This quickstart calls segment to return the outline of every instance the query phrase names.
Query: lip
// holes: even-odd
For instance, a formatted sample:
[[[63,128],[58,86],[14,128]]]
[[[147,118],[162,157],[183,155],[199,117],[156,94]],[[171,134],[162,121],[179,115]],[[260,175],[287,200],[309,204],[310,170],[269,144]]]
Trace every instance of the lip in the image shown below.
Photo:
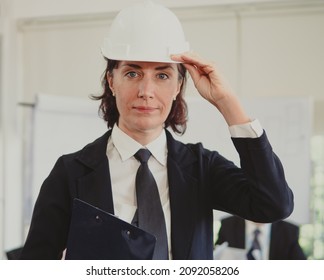
[[[150,113],[155,111],[156,109],[157,111],[157,108],[148,106],[135,106],[132,108],[139,112],[144,113]]]

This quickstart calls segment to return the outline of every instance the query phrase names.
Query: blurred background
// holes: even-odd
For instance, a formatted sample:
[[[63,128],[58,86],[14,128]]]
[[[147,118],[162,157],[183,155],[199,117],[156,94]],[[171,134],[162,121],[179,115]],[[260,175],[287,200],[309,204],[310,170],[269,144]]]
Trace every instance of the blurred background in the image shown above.
[[[111,22],[118,11],[137,0],[0,0],[0,259],[6,259],[5,253],[22,245],[26,236],[34,203],[41,185],[59,155],[76,150],[102,134],[106,129],[105,123],[99,118],[97,112],[98,104],[89,99],[90,94],[101,94],[101,77],[106,65],[100,49]],[[176,13],[183,25],[185,33],[193,51],[215,62],[238,95],[250,110],[252,116],[260,119],[285,167],[288,181],[295,193],[296,206],[290,220],[301,227],[300,243],[309,259],[324,259],[324,1],[306,0],[159,0]],[[213,113],[198,100],[193,86],[189,83],[187,93],[189,105],[189,130],[183,141],[198,141],[197,135],[203,135],[201,141],[208,147],[216,149],[226,156],[234,157],[233,151],[223,143],[228,141],[229,134],[220,119],[219,127],[212,129],[206,121]],[[219,219],[225,214],[215,212],[215,236],[219,225]],[[71,141],[63,141],[67,136]]]

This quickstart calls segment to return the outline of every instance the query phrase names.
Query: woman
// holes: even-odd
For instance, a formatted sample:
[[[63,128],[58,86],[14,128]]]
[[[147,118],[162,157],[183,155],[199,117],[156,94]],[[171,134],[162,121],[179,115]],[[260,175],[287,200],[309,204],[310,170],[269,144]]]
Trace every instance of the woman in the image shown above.
[[[165,220],[168,248],[168,259],[213,259],[213,209],[224,211],[258,222],[272,222],[285,218],[290,215],[293,209],[293,195],[285,180],[283,168],[278,158],[273,152],[266,135],[257,120],[251,120],[232,91],[224,82],[214,65],[187,51],[186,43],[182,48],[172,48],[182,51],[178,54],[169,55],[165,50],[170,49],[170,44],[182,45],[169,37],[181,38],[182,29],[173,13],[162,6],[147,2],[123,10],[112,24],[107,44],[102,50],[107,60],[107,66],[103,80],[104,93],[96,99],[101,100],[100,108],[109,129],[107,133],[80,151],[61,157],[43,184],[35,206],[30,229],[22,254],[22,259],[60,259],[66,246],[71,216],[71,206],[74,198],[78,198],[115,215],[128,222],[132,222],[137,208],[135,189],[135,176],[140,163],[133,156],[140,148],[148,149],[152,155],[147,163],[157,184]],[[214,106],[223,116],[230,128],[232,139],[241,159],[241,168],[236,166],[217,152],[204,149],[201,144],[184,144],[175,140],[165,128],[169,127],[180,134],[185,132],[187,110],[183,94],[185,86],[187,70],[188,71],[200,95]],[[121,47],[124,43],[117,42],[124,34],[127,41],[129,31],[134,34],[125,48]],[[160,49],[161,43],[167,45],[165,49]],[[154,43],[154,36],[160,45]],[[153,46],[148,44],[147,40],[153,42]],[[171,25],[168,30],[166,23]],[[143,52],[143,47],[149,50]],[[150,24],[143,24],[149,20]],[[136,14],[135,18],[130,16]]]

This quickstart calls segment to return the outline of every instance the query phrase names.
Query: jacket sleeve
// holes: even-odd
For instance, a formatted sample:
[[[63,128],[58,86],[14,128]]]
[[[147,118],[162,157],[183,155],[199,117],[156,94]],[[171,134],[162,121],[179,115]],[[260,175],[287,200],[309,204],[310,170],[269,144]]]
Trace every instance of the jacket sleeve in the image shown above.
[[[61,259],[65,248],[70,219],[70,209],[71,205],[68,184],[68,178],[63,158],[61,157],[56,163],[50,174],[43,183],[34,208],[32,219],[28,235],[20,258],[23,259],[32,259],[36,260],[49,259]],[[66,232],[66,235],[61,234]]]
[[[208,181],[209,188],[209,196],[213,208],[233,214],[252,221],[267,223],[272,222],[286,218],[292,213],[294,205],[293,200],[293,194],[286,181],[283,167],[279,159],[273,151],[265,132],[258,138],[231,138],[239,155],[240,159],[241,169],[217,154],[211,153],[208,160],[209,164],[207,177],[211,179]]]

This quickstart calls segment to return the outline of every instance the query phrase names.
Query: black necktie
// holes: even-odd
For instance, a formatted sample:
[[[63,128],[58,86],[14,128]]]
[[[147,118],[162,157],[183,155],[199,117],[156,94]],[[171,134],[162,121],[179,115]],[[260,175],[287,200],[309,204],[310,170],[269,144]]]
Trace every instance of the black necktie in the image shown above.
[[[157,186],[153,176],[148,167],[147,161],[152,154],[146,149],[140,149],[135,155],[135,157],[141,164],[137,171],[136,180],[137,211],[136,212],[133,220],[139,227],[156,236],[157,240],[154,252],[153,259],[168,259],[168,246],[166,229],[164,215],[163,211]]]
[[[247,253],[247,259],[250,260],[255,260],[255,258],[253,252],[253,251],[258,250],[261,252],[261,247],[259,242],[258,237],[260,233],[260,231],[259,229],[255,229],[254,234],[254,236],[251,247]]]

